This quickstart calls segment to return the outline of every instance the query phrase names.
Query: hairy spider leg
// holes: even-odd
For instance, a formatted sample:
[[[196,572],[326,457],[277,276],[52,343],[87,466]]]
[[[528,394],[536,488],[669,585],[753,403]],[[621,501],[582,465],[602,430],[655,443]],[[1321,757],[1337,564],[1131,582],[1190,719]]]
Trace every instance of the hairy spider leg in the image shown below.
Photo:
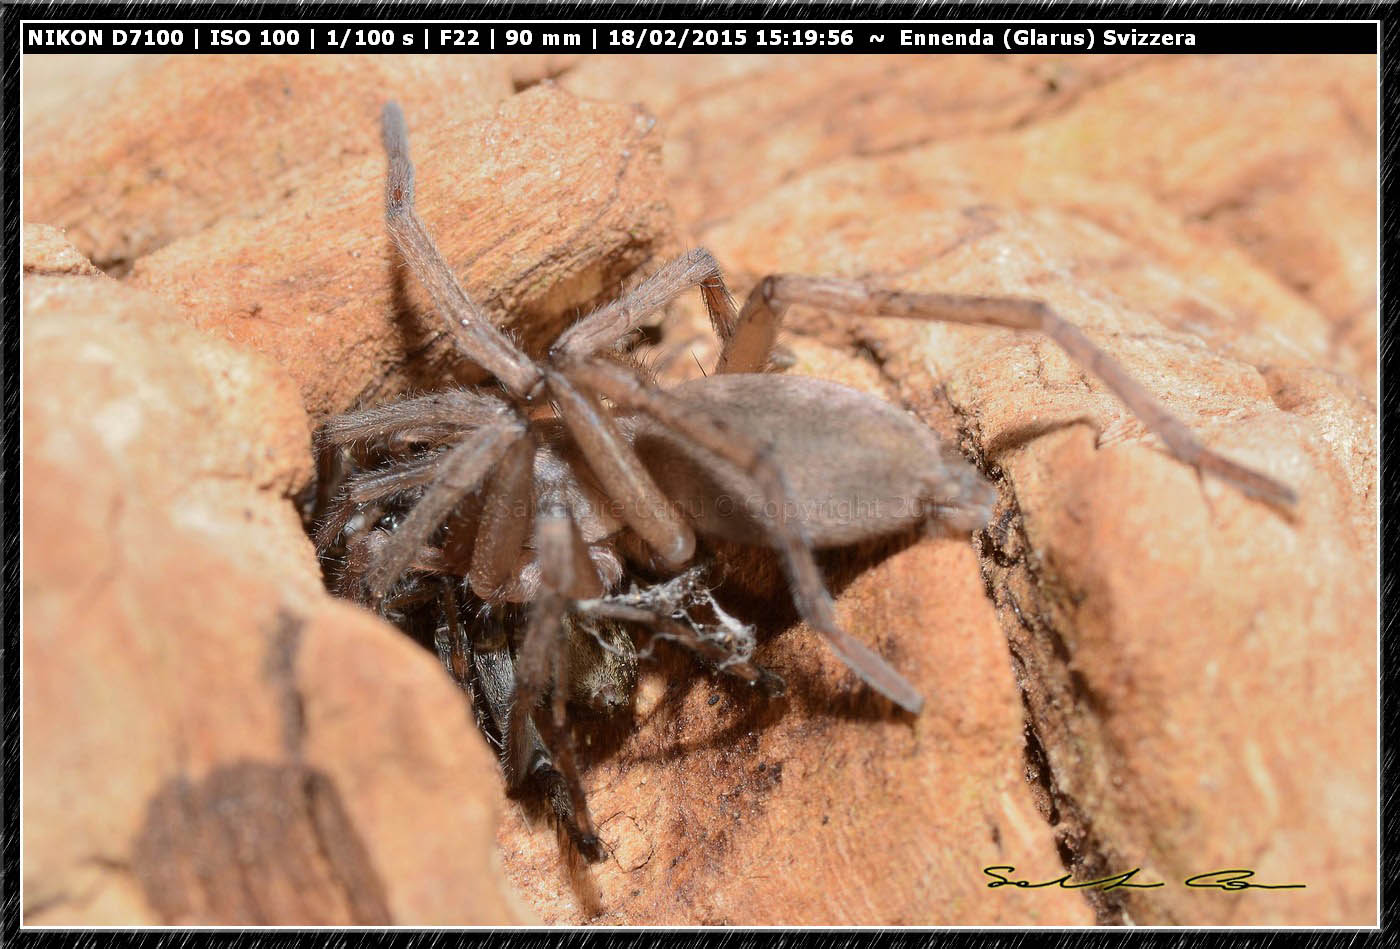
[[[1293,489],[1266,475],[1228,459],[1209,449],[1116,361],[1043,301],[1025,298],[914,293],[871,287],[852,281],[791,275],[772,275],[761,280],[749,294],[732,335],[724,344],[716,372],[762,372],[787,305],[806,304],[846,314],[1004,327],[1024,331],[1039,331],[1058,344],[1076,363],[1098,376],[1132,413],[1162,439],[1173,456],[1199,471],[1210,473],[1234,485],[1241,493],[1288,512],[1299,500]]]
[[[473,436],[452,448],[442,462],[439,475],[432,481],[404,520],[394,531],[366,574],[366,582],[370,596],[376,600],[381,599],[409,566],[415,557],[452,510],[464,497],[477,489],[490,471],[516,441],[521,439],[526,430],[520,422],[512,419],[479,429]]]
[[[487,488],[471,557],[469,580],[473,592],[484,600],[491,600],[499,589],[510,580],[528,535],[533,518],[534,486],[533,468],[536,446],[534,437],[525,437],[514,445],[498,465]]]
[[[551,693],[551,727],[548,745],[556,749],[558,769],[563,778],[575,821],[565,827],[579,852],[592,862],[602,858],[602,849],[592,822],[575,763],[571,737],[567,733],[566,710],[569,651],[565,639],[564,615],[570,596],[580,580],[576,575],[577,553],[584,545],[568,506],[558,501],[550,503],[536,515],[535,544],[541,566],[541,594],[532,605],[526,636],[518,656],[517,689],[510,722],[513,741],[524,742],[523,729],[547,691]]]
[[[619,504],[621,517],[634,532],[671,567],[680,567],[689,561],[695,550],[695,535],[647,471],[609,413],[591,394],[580,391],[563,375],[551,372],[546,379],[559,414],[603,488]]]
[[[441,255],[414,207],[414,168],[409,156],[406,124],[402,111],[396,102],[384,105],[382,116],[382,136],[389,163],[386,185],[386,220],[389,232],[404,259],[429,292],[454,335],[457,346],[471,360],[498,379],[508,392],[519,398],[528,398],[538,385],[541,375],[535,364],[480,312]]]
[[[555,361],[581,359],[611,345],[637,327],[642,320],[659,311],[692,287],[698,287],[716,333],[725,340],[733,331],[736,320],[735,306],[715,260],[707,249],[697,248],[664,265],[631,291],[592,312],[565,331],[551,347],[550,354]]]

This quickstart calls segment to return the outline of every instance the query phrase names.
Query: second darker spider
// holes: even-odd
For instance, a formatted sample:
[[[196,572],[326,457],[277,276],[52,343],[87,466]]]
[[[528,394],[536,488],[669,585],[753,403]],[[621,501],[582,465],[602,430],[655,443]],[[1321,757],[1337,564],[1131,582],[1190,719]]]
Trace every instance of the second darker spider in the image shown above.
[[[960,532],[982,527],[996,494],[975,468],[902,410],[840,384],[765,372],[785,306],[800,303],[838,313],[981,324],[1044,332],[1099,378],[1185,463],[1225,479],[1247,494],[1285,509],[1296,502],[1291,488],[1208,450],[1117,363],[1040,300],[910,293],[832,279],[777,275],[760,280],[738,313],[711,254],[699,248],[663,266],[634,290],[578,321],[555,340],[542,360],[531,359],[482,315],[442,258],[413,206],[413,175],[403,114],[393,102],[383,110],[383,138],[388,157],[386,219],[394,244],[443,314],[460,354],[494,377],[495,386],[445,390],[331,418],[318,435],[323,452],[378,445],[385,462],[349,477],[317,534],[324,550],[364,513],[399,504],[393,528],[370,531],[344,571],[345,592],[368,603],[382,603],[406,577],[456,577],[464,594],[486,608],[526,607],[508,693],[496,696],[508,773],[526,770],[536,749],[535,716],[549,701],[548,736],[558,744],[558,813],[585,857],[602,856],[563,731],[572,674],[569,641],[578,620],[642,623],[713,657],[717,645],[646,600],[611,597],[631,565],[650,575],[675,576],[697,560],[697,535],[775,549],[800,616],[863,681],[907,712],[918,714],[923,698],[886,660],[841,629],[812,551],[852,544],[931,521]],[[691,288],[699,289],[722,347],[713,375],[663,390],[614,349],[639,323]],[[756,685],[771,681],[746,655],[720,663],[726,671]]]
[[[508,788],[534,791],[550,806],[558,826],[578,852],[593,861],[603,856],[599,840],[583,830],[569,783],[531,715],[513,715],[517,657],[528,621],[528,605],[484,602],[448,573],[439,538],[377,605],[380,613],[409,636],[435,652],[446,671],[469,696],[481,731],[500,750]],[[677,640],[721,671],[748,664],[755,645],[754,629],[725,613],[710,592],[711,565],[697,564],[666,581],[633,583],[629,590],[608,596],[603,603],[580,603],[562,615],[566,675],[559,681],[570,709],[585,711],[589,725],[612,717],[629,704],[636,685],[639,659],[648,658],[656,641]],[[411,489],[356,509],[335,537],[323,537],[322,554],[337,593],[361,600],[363,571],[421,498],[422,489]],[[385,445],[372,441],[358,447],[359,451],[325,455],[319,486],[322,496],[335,493],[365,465],[386,465]],[[642,616],[650,641],[640,653],[623,622],[604,613],[604,607],[618,617]],[[753,665],[754,680],[768,696],[781,694],[786,687],[778,676]],[[569,736],[560,747],[571,753]]]

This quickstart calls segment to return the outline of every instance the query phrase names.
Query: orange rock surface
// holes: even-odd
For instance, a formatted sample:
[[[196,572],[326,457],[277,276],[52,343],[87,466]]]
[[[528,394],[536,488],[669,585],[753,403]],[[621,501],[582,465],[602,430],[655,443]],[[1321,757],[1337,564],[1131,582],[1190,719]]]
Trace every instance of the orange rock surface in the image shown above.
[[[105,112],[75,96],[62,123],[25,122],[27,218],[69,230],[25,230],[25,921],[463,922],[1000,925],[1370,925],[1376,911],[1376,71],[1374,57],[714,57],[174,59],[136,66],[120,81],[143,94],[140,114]],[[713,250],[739,299],[766,272],[832,274],[910,290],[1038,296],[1110,353],[1210,446],[1295,487],[1302,502],[1287,516],[1175,461],[1094,377],[1038,335],[792,310],[784,340],[795,373],[838,379],[905,407],[983,466],[1001,495],[992,529],[973,538],[913,537],[825,557],[842,624],[886,656],[928,699],[915,719],[876,701],[794,616],[781,581],[753,572],[731,590],[733,608],[764,631],[758,658],[789,681],[788,696],[768,702],[674,654],[646,667],[633,713],[609,728],[584,729],[584,782],[609,858],[595,868],[570,864],[536,805],[506,805],[492,756],[434,659],[374,618],[326,598],[292,500],[311,478],[308,432],[328,415],[436,384],[477,381],[384,235],[377,105],[390,94],[404,102],[418,170],[418,205],[450,263],[489,314],[536,353],[569,321],[689,245]],[[698,375],[716,353],[698,301],[681,301],[660,324],[655,359],[665,382]],[[1019,879],[1093,878],[1134,869],[1164,887],[1126,891],[988,888],[990,865],[1014,865]],[[1191,875],[1238,865],[1300,890],[1229,892],[1181,885]],[[262,869],[252,891],[209,881],[209,864]],[[245,808],[256,833],[230,841],[229,809]],[[114,789],[92,798],[94,772]]]
[[[432,658],[372,617],[327,595],[290,495],[310,477],[309,429],[291,380],[269,360],[192,330],[170,304],[97,273],[50,228],[28,226],[24,252],[23,731],[24,920],[39,925],[277,924],[506,923],[528,919],[489,864],[502,803],[496,785],[478,779],[496,767],[463,702]]]

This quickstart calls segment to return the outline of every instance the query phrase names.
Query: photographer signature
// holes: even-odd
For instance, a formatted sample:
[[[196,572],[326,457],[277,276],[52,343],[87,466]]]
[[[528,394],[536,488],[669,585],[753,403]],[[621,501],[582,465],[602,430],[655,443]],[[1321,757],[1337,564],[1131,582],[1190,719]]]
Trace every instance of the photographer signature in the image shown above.
[[[1165,882],[1133,882],[1133,878],[1142,871],[1140,867],[1122,873],[1087,881],[1071,882],[1071,874],[1041,882],[1013,879],[1005,874],[1015,873],[1015,865],[984,866],[983,873],[992,878],[987,888],[1010,886],[1027,889],[1055,886],[1064,889],[1097,888],[1107,891],[1118,888],[1155,888],[1165,886]],[[1183,885],[1189,887],[1232,891],[1252,889],[1283,889],[1306,888],[1304,883],[1272,884],[1250,882],[1255,871],[1246,869],[1222,869],[1192,876],[1183,881]]]

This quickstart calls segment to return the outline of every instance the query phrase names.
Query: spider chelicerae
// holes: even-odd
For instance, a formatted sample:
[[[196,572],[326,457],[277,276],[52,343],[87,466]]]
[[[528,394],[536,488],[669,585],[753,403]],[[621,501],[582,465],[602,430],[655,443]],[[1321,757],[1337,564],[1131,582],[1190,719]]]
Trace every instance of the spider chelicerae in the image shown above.
[[[444,662],[460,683],[475,683],[502,747],[509,782],[537,781],[577,850],[592,861],[602,857],[565,730],[569,701],[610,709],[628,701],[636,676],[636,652],[623,624],[639,624],[692,649],[731,675],[776,693],[781,680],[752,662],[752,632],[707,600],[703,547],[706,537],[775,550],[801,618],[869,686],[912,715],[923,706],[918,691],[872,649],[842,631],[813,553],[932,523],[957,531],[977,530],[988,521],[996,493],[972,465],[904,411],[842,385],[766,372],[785,306],[803,304],[842,314],[980,324],[1043,332],[1099,378],[1185,463],[1223,478],[1250,496],[1285,509],[1297,502],[1288,486],[1210,451],[1110,357],[1040,300],[904,292],[833,279],[774,274],[759,281],[737,312],[712,254],[700,248],[666,264],[627,294],[582,318],[557,338],[542,359],[532,359],[483,316],[444,261],[414,207],[414,177],[403,114],[392,102],[383,109],[382,130],[388,161],[386,220],[393,242],[446,321],[460,354],[494,378],[493,384],[434,392],[334,417],[317,434],[323,459],[342,452],[356,459],[316,532],[319,548],[344,552],[339,592],[404,619],[425,607],[439,618],[431,634]],[[698,289],[722,346],[713,374],[663,390],[616,347],[645,320],[691,289]],[[630,566],[667,580],[619,594]]]

